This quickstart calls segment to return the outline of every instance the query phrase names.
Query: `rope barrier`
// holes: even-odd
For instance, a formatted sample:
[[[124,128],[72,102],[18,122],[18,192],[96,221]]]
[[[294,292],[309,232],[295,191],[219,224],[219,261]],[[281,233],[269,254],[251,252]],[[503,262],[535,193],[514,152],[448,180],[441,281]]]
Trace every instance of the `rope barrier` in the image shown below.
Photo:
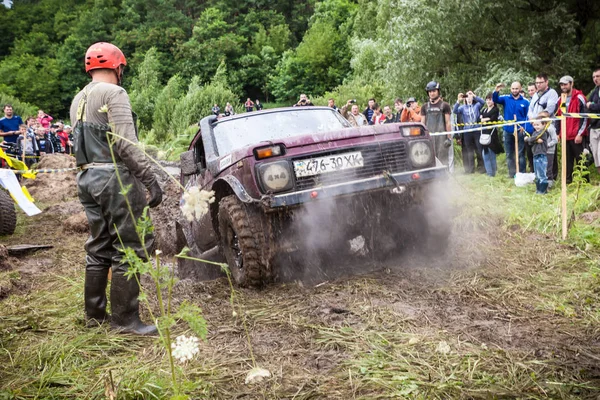
[[[452,124],[452,126],[465,126],[484,125],[500,125],[505,123],[514,122],[518,122],[514,120],[507,120],[505,121],[492,121],[484,122],[464,123],[460,123]]]

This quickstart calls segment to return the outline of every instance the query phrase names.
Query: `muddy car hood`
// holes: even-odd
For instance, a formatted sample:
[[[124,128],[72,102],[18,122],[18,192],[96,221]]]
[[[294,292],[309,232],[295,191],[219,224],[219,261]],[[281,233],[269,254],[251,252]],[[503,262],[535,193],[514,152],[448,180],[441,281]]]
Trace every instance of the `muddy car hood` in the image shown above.
[[[282,143],[288,149],[309,146],[321,143],[327,143],[327,149],[335,147],[335,141],[363,137],[369,137],[377,135],[390,134],[398,133],[401,126],[414,125],[414,123],[395,123],[393,124],[388,124],[360,127],[347,128],[338,130],[312,134],[307,134],[271,141],[260,142],[237,150],[228,155],[221,157],[219,163],[220,170],[224,169],[236,162],[245,158],[253,157],[253,149],[259,148],[273,144]]]

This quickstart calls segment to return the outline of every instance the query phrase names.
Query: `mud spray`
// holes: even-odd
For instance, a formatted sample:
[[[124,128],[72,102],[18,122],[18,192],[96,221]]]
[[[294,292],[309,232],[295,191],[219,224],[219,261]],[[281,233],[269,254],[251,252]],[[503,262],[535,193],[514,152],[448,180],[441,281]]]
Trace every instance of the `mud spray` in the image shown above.
[[[465,221],[466,216],[458,205],[465,192],[452,178],[431,184],[419,201],[405,202],[398,196],[385,191],[357,198],[317,201],[308,205],[293,215],[290,232],[296,245],[294,251],[287,254],[279,260],[279,281],[299,281],[311,285],[345,276],[368,273],[379,270],[398,273],[406,270],[425,269],[449,271],[477,266],[484,258],[484,252],[474,244],[482,243],[478,222]]]

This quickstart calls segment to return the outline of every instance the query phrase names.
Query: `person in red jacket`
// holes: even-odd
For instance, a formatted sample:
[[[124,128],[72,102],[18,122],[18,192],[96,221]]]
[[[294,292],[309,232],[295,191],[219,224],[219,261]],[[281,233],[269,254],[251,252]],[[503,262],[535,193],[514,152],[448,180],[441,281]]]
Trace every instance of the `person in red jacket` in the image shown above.
[[[574,166],[574,162],[578,162],[584,150],[588,134],[588,120],[585,118],[566,118],[566,132],[560,132],[561,123],[557,120],[557,132],[566,135],[566,145],[567,183],[571,183]],[[567,95],[566,104],[567,113],[580,113],[585,111],[587,101],[585,96],[580,90],[573,88],[573,78],[567,75],[562,77],[559,82],[561,92]],[[558,109],[557,116],[562,115],[562,97],[558,104]],[[589,175],[585,177],[589,182]]]

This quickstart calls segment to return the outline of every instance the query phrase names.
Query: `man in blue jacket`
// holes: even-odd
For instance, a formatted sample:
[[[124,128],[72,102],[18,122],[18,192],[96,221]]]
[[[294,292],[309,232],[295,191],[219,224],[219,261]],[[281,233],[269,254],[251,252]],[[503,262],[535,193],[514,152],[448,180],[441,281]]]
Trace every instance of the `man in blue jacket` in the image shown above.
[[[524,136],[526,132],[532,132],[532,127],[527,121],[527,115],[529,107],[529,101],[524,98],[520,93],[522,87],[520,83],[516,81],[511,84],[511,95],[499,95],[500,90],[506,86],[502,83],[497,84],[493,96],[494,103],[503,105],[504,114],[504,121],[510,121],[516,119],[516,121],[523,121],[523,124],[508,126],[504,127],[504,142],[507,164],[510,178],[514,177],[516,172],[515,149],[515,131],[517,132],[518,144],[519,172],[525,172],[526,164]]]

